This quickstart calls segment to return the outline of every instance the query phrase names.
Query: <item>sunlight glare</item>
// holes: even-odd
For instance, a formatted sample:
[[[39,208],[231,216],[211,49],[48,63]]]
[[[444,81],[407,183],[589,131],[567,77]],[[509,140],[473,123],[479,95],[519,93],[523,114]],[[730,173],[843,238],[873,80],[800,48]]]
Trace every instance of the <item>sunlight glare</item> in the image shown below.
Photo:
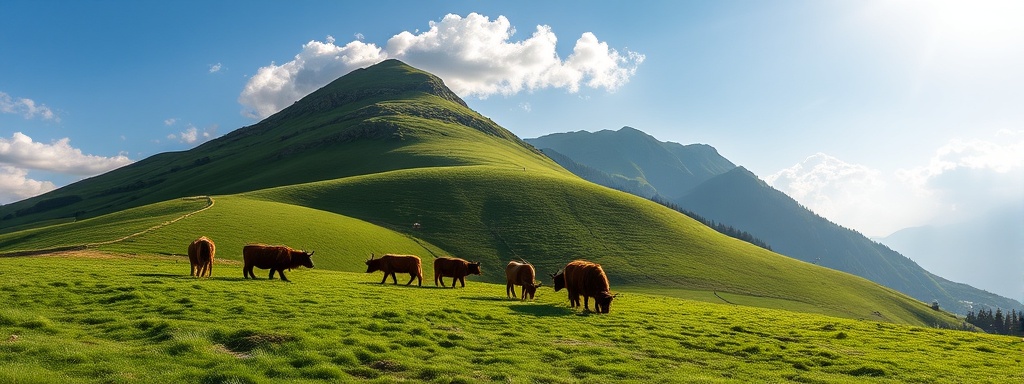
[[[920,3],[920,8],[930,25],[935,37],[947,43],[985,49],[1011,48],[1007,45],[1019,42],[1024,35],[1024,24],[1021,20],[1024,15],[1024,1],[1008,0],[991,0],[977,1],[955,0],[934,0]]]

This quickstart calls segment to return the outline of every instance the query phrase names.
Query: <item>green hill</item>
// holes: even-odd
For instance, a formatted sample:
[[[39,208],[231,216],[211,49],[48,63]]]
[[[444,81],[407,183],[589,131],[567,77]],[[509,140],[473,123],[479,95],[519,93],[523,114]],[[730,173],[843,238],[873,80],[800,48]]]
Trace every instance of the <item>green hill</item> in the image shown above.
[[[284,110],[252,126],[244,127],[185,152],[162,153],[102,175],[78,182],[39,196],[0,207],[0,233],[37,223],[86,218],[185,196],[237,193],[270,187],[409,168],[480,164],[565,172],[553,162],[503,128],[470,109],[435,76],[408,66],[396,60],[389,60],[371,67],[355,71],[310,94]]]
[[[3,209],[14,216],[0,237],[3,251],[83,245],[121,253],[181,255],[190,239],[206,234],[218,243],[218,258],[239,260],[241,245],[248,242],[280,243],[316,251],[315,261],[320,268],[360,272],[369,253],[404,252],[422,255],[428,276],[433,255],[450,255],[484,262],[483,281],[502,282],[501,270],[508,260],[523,258],[537,265],[542,278],[573,259],[584,258],[603,263],[615,290],[651,290],[684,296],[695,290],[742,296],[751,305],[800,308],[836,316],[932,326],[959,326],[959,321],[912,298],[857,277],[788,258],[722,235],[681,214],[642,198],[596,185],[576,177],[515,136],[464,106],[437,78],[393,60],[347,75],[260,123],[241,129],[186,152],[162,154]],[[182,196],[212,195],[213,206],[185,217],[197,201],[183,207]],[[239,272],[217,268],[215,276],[231,276]],[[54,221],[77,214],[76,221],[53,225]],[[168,224],[175,211],[184,217]],[[64,204],[44,203],[62,198]],[[18,210],[42,206],[28,213]]]

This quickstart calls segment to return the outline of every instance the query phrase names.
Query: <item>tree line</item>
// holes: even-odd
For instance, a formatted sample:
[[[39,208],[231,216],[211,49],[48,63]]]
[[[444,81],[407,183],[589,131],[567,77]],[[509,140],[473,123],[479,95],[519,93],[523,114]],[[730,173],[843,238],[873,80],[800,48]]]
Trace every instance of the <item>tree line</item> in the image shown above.
[[[970,311],[965,318],[967,322],[989,333],[1016,336],[1024,336],[1024,313],[1019,313],[1013,308],[1010,313],[1004,314],[1001,310],[997,308],[994,313],[991,309],[980,309],[976,312]]]
[[[716,223],[715,221],[707,219],[694,212],[682,208],[675,204],[657,196],[653,196],[650,200],[681,213],[723,234],[752,244],[770,251],[773,249],[767,243],[747,232],[743,231],[722,223]]]

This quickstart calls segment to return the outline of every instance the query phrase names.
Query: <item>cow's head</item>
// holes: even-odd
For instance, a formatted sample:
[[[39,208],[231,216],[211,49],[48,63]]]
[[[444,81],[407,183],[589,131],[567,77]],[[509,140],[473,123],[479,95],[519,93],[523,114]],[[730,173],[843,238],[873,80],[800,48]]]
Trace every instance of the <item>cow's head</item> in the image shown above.
[[[308,253],[306,252],[302,252],[302,256],[300,256],[301,265],[302,265],[308,268],[314,268],[313,262],[312,262],[311,258],[315,251],[309,251]]]
[[[564,275],[564,270],[560,270],[557,274],[549,274],[553,279],[554,289],[556,292],[566,287],[566,283]]]
[[[524,292],[523,294],[524,298],[529,297],[529,299],[533,300],[538,287],[542,286],[542,282],[536,281],[532,284],[523,286]]]
[[[367,269],[366,273],[369,273],[381,270],[383,263],[383,259],[375,259],[373,254],[371,254],[371,259],[366,261]]]
[[[609,313],[610,309],[610,303],[617,295],[613,295],[606,291],[599,293],[595,300],[595,311],[602,313]]]
[[[311,260],[311,257],[315,251],[305,252],[307,251],[291,251],[291,265],[294,267],[303,266],[309,268],[315,268]]]
[[[481,275],[480,263],[478,262],[470,262],[468,265],[468,273],[470,274]]]

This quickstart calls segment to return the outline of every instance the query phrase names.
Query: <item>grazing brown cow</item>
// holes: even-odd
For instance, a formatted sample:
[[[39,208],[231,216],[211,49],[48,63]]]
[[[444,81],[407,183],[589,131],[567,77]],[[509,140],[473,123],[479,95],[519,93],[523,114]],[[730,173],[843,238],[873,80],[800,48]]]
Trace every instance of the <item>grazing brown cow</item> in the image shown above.
[[[402,255],[386,254],[379,258],[375,258],[371,253],[371,259],[366,261],[367,267],[366,273],[378,271],[384,271],[384,276],[380,284],[384,284],[389,274],[392,278],[395,285],[397,285],[396,273],[408,273],[412,276],[406,285],[410,285],[414,279],[418,279],[418,285],[422,287],[422,274],[421,261],[419,257],[414,255]]]
[[[469,274],[481,275],[480,262],[470,262],[460,258],[441,257],[434,260],[434,278],[435,286],[437,286],[439,281],[441,286],[444,286],[443,277],[452,277],[452,288],[454,288],[457,281],[461,282],[461,286],[465,288],[465,277]]]
[[[262,269],[270,269],[269,279],[273,279],[276,271],[280,274],[281,280],[286,281],[290,281],[285,277],[284,269],[291,269],[303,266],[310,268],[314,268],[311,258],[314,252],[307,252],[299,250],[294,250],[286,246],[275,246],[259,244],[248,244],[243,247],[243,277],[248,278],[256,279],[253,270],[254,267]]]
[[[212,276],[212,270],[215,253],[215,246],[212,240],[203,236],[191,242],[188,248],[188,253],[191,269],[190,275],[196,277],[207,277]]]
[[[571,307],[575,308],[579,306],[579,296],[583,296],[585,310],[589,311],[589,297],[595,297],[595,312],[609,313],[611,300],[616,296],[610,294],[608,281],[602,267],[598,264],[582,260],[576,260],[566,265],[558,274],[552,275],[556,292],[563,287],[567,289]]]
[[[515,298],[515,285],[522,286],[521,300],[526,300],[528,295],[531,300],[534,299],[536,289],[543,283],[535,281],[535,269],[531,264],[524,262],[522,263],[514,261],[510,261],[506,267],[506,291],[507,297]]]

